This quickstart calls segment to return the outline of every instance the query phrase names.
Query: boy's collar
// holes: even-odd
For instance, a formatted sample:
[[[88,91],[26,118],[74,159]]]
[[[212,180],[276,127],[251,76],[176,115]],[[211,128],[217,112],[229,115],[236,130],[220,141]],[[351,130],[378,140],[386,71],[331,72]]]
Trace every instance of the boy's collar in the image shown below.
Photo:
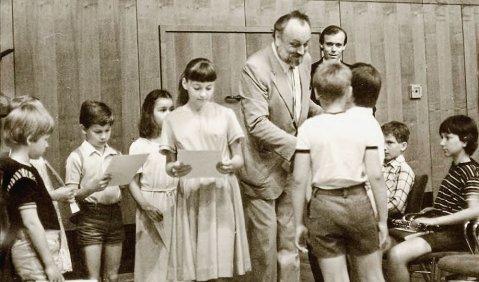
[[[401,154],[395,158],[392,159],[387,162],[384,163],[384,166],[398,166],[405,162],[405,159],[403,154]]]
[[[82,149],[88,156],[94,153],[97,153],[101,155],[115,155],[119,153],[118,152],[110,147],[107,143],[105,146],[105,149],[103,153],[103,154],[100,153],[92,144],[85,140],[84,140],[80,147],[82,148]]]

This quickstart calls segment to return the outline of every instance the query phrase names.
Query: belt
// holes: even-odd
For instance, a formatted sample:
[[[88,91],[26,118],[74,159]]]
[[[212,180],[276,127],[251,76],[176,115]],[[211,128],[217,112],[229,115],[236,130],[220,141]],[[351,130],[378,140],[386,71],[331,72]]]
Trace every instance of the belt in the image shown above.
[[[83,201],[79,202],[79,204],[80,208],[84,207],[99,208],[106,208],[114,206],[120,206],[120,202],[118,202],[110,204],[105,204],[90,202]]]
[[[358,184],[341,188],[331,189],[325,189],[313,186],[312,191],[312,196],[315,197],[318,195],[322,195],[339,196],[345,197],[349,195],[355,195],[360,194],[365,192],[365,183],[362,183]]]

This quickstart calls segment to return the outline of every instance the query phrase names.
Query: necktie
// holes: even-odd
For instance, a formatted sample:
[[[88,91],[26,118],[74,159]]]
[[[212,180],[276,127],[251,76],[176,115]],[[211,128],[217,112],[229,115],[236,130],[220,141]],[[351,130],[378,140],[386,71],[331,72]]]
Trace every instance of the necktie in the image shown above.
[[[297,122],[299,119],[301,109],[300,98],[300,93],[298,93],[298,90],[300,90],[299,81],[299,74],[298,77],[295,76],[294,67],[290,67],[289,72],[290,81],[292,97],[293,111],[293,116]]]

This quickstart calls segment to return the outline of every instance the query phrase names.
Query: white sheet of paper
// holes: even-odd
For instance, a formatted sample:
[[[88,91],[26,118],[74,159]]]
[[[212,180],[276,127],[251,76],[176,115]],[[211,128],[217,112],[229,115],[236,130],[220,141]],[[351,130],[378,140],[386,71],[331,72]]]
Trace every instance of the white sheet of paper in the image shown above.
[[[177,160],[185,164],[191,165],[192,171],[184,177],[187,178],[212,177],[221,177],[222,175],[217,171],[216,167],[217,163],[221,161],[221,155],[220,151],[210,151],[206,150],[202,151],[184,150],[178,150],[177,156]]]
[[[108,185],[110,186],[123,185],[129,184],[141,166],[145,161],[148,155],[149,154],[135,154],[131,155],[114,155],[109,165],[105,172],[110,174],[112,178]]]

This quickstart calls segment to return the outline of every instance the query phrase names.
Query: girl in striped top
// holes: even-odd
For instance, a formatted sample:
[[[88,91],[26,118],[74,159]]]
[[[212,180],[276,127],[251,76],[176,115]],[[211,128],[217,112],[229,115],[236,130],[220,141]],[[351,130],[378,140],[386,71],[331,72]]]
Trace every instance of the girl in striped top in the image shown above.
[[[439,212],[439,216],[431,218],[416,218],[412,224],[437,225],[444,227],[440,231],[409,239],[394,246],[388,252],[388,273],[389,281],[409,281],[408,263],[421,256],[428,253],[442,251],[457,251],[468,250],[463,233],[463,222],[479,217],[479,164],[471,158],[478,145],[478,131],[476,123],[469,117],[462,115],[456,115],[448,118],[441,123],[439,130],[441,138],[440,144],[446,156],[452,158],[452,163],[448,173],[443,180],[433,206],[435,210]]]

